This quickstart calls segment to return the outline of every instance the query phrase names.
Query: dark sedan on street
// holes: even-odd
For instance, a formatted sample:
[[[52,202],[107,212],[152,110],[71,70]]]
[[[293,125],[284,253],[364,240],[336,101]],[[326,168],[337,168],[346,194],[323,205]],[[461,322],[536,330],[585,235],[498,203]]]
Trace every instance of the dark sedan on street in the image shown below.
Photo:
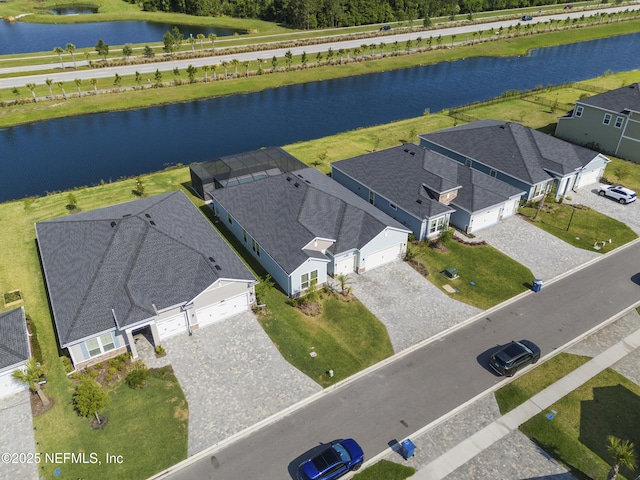
[[[298,480],[332,480],[340,478],[349,472],[358,470],[362,465],[364,461],[364,454],[362,449],[358,443],[352,439],[345,439],[332,442],[319,452],[299,465],[297,473]]]
[[[511,377],[520,369],[530,364],[534,364],[539,360],[541,352],[538,346],[527,340],[522,340],[511,342],[495,353],[490,358],[489,363],[490,367],[500,375]]]

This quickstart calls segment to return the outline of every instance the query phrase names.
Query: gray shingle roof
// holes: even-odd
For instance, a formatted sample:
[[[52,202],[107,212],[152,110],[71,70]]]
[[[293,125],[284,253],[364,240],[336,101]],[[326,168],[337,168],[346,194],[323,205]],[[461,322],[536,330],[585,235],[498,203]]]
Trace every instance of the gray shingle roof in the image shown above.
[[[405,227],[316,169],[306,168],[278,176],[209,192],[261,246],[281,267],[286,273],[291,273],[311,256],[317,257],[316,253],[312,254],[302,249],[316,237],[336,240],[330,251],[336,254],[356,248],[361,248],[387,227],[391,227],[406,231]]]
[[[428,218],[454,211],[451,207],[425,195],[425,185],[440,193],[454,189],[458,189],[457,197],[453,200],[452,205],[473,212],[498,204],[515,195],[524,193],[514,187],[482,173],[470,169],[444,156],[420,146],[408,144],[396,147],[332,163],[332,167],[357,180],[409,213],[420,219]]]
[[[624,87],[582,99],[578,103],[598,107],[620,113],[627,109],[640,112],[640,83],[634,83]]]
[[[461,154],[528,184],[532,185],[551,179],[553,173],[563,175],[584,167],[596,157],[598,153],[588,149],[545,134],[516,123],[491,120],[483,120],[468,124],[422,135],[420,137],[454,152]]]
[[[0,370],[23,362],[29,359],[31,355],[25,317],[23,308],[18,308],[0,313]]]
[[[36,232],[59,340],[63,346],[114,328],[113,308],[120,328],[154,316],[154,305],[159,310],[191,300],[220,278],[254,281],[253,275],[182,191],[169,193],[109,207],[42,222],[36,224]]]

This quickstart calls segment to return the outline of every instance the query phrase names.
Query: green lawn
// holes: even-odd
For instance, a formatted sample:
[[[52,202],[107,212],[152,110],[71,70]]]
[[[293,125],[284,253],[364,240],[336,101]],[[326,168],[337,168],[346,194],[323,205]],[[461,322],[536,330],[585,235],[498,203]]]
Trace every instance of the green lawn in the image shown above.
[[[534,369],[524,375],[520,376],[507,385],[501,388],[494,393],[499,406],[502,416],[523,403],[534,395],[543,390],[583,364],[591,359],[588,357],[564,353],[560,353],[551,359],[539,365]]]
[[[90,426],[90,420],[70,412],[71,406],[57,399],[56,409],[34,419],[37,430],[38,449],[42,454],[58,452],[85,452],[87,458],[93,452],[100,463],[78,463],[52,464],[43,461],[39,473],[46,478],[54,478],[54,470],[59,467],[63,478],[103,478],[144,479],[187,458],[188,422],[188,407],[182,389],[172,374],[163,379],[150,376],[144,389],[130,389],[123,381],[109,391],[110,403],[102,413],[109,419],[103,430],[93,430]],[[121,463],[107,463],[106,454],[123,457]]]
[[[415,474],[416,470],[412,467],[402,465],[386,460],[382,460],[354,476],[354,480],[403,480],[408,478]]]
[[[410,243],[407,248],[410,256],[426,268],[428,272],[427,279],[446,293],[442,286],[446,284],[460,291],[456,293],[447,293],[451,298],[464,302],[482,309],[487,309],[504,301],[530,288],[534,277],[530,270],[489,245],[471,246],[464,245],[452,240],[445,242],[446,251],[431,248],[428,242]],[[459,278],[451,280],[440,273],[449,267],[453,267],[459,271]]]
[[[633,442],[637,448],[640,444],[640,416],[636,414],[640,409],[640,387],[611,369],[607,369],[550,407],[521,426],[520,429],[538,445],[555,458],[580,479],[605,479],[611,464],[611,459],[606,449],[606,437],[610,435]],[[632,472],[622,467],[618,479],[634,479],[638,472]],[[554,418],[550,420],[545,415],[555,410]]]
[[[574,246],[582,249],[604,253],[608,252],[637,238],[637,234],[625,224],[602,214],[585,206],[578,206],[574,209],[569,203],[552,203],[546,202],[537,219],[533,223],[540,228]],[[532,219],[536,212],[536,207],[520,207],[520,213]],[[598,242],[599,250],[595,250],[593,245]]]
[[[317,316],[305,315],[285,303],[286,296],[274,287],[267,290],[265,301],[268,311],[258,317],[264,329],[285,359],[315,381],[325,387],[344,379],[394,354],[388,334],[384,325],[357,300],[346,301],[340,294],[332,294],[324,297],[321,301],[321,313]],[[328,370],[333,370],[335,376],[329,377]]]

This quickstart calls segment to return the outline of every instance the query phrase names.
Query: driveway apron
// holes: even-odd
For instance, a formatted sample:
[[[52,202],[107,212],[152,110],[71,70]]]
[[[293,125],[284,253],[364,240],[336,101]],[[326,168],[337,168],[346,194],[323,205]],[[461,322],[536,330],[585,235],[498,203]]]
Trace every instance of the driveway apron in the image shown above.
[[[320,386],[284,360],[279,352],[251,312],[246,312],[240,315],[194,331],[192,335],[177,335],[162,341],[168,355],[162,359],[170,362],[188,400],[189,410],[189,442],[188,452],[190,456],[252,425],[321,390]]]
[[[30,401],[30,393],[27,389],[5,397],[0,398],[0,437],[0,453],[33,455],[36,451]],[[38,479],[38,465],[34,462],[30,463],[15,461],[7,462],[3,461],[0,465],[0,480],[27,479]],[[17,456],[16,460],[21,459]]]
[[[395,352],[400,352],[479,313],[481,310],[453,299],[449,297],[406,263],[397,261],[360,274],[351,274],[350,279],[354,294],[386,327]]]
[[[600,197],[598,194],[598,189],[602,185],[598,184],[591,188],[584,188],[571,194],[572,203],[585,205],[603,214],[627,224],[635,233],[640,234],[640,203],[637,201],[628,205],[620,204],[614,200],[606,197]]]

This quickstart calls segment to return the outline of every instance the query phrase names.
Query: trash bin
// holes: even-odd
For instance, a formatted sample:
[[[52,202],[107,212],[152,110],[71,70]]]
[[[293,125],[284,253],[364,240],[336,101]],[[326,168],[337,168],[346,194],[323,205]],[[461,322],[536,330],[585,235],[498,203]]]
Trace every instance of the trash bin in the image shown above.
[[[542,280],[538,279],[534,279],[533,282],[533,288],[532,288],[535,293],[540,292],[543,282]]]
[[[401,441],[402,450],[402,454],[405,460],[413,456],[414,454],[415,448],[415,444],[409,439],[407,439],[402,442]]]

